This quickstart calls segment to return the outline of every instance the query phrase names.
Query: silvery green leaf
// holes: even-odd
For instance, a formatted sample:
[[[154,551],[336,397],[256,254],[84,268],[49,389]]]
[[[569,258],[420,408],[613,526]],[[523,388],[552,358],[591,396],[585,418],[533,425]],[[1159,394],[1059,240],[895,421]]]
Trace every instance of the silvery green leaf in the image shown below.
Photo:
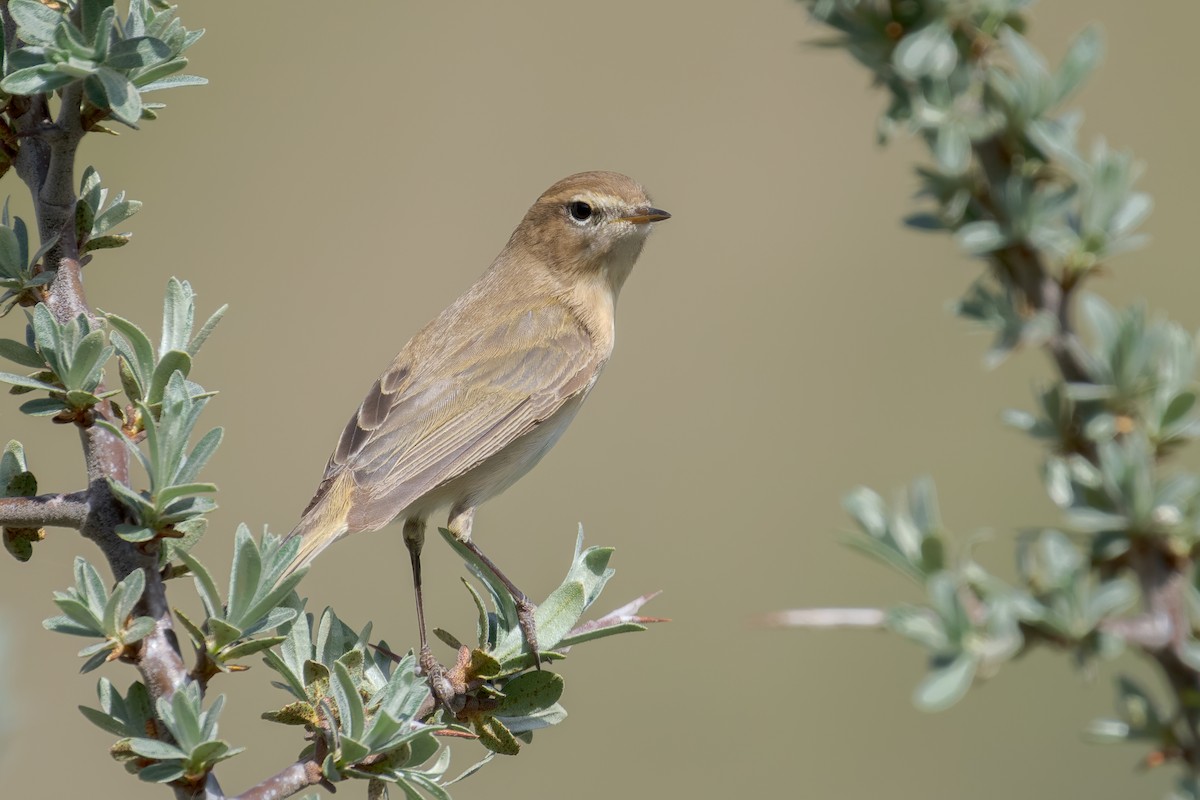
[[[966,172],[971,160],[971,142],[967,130],[962,124],[949,120],[936,128],[933,149],[934,157],[939,167],[948,175],[960,175]]]
[[[1120,675],[1117,680],[1117,711],[1122,720],[1130,724],[1133,728],[1141,730],[1156,731],[1161,725],[1161,718],[1147,692],[1135,681],[1127,675]]]
[[[222,618],[210,617],[207,622],[211,635],[212,644],[215,649],[219,650],[242,638],[243,634],[242,629],[229,623]]]
[[[1100,29],[1095,26],[1090,26],[1080,33],[1072,43],[1055,76],[1056,90],[1055,103],[1062,102],[1079,89],[1103,57],[1103,42]]]
[[[140,569],[135,569],[125,578],[117,584],[106,606],[105,617],[106,631],[110,636],[119,633],[143,594],[146,580],[144,571]]]
[[[931,478],[927,476],[922,476],[913,481],[908,491],[908,505],[911,516],[918,529],[922,532],[927,534],[941,532],[941,522],[935,486]]]
[[[496,714],[513,734],[519,734],[559,724],[568,717],[564,707],[557,703],[546,708],[538,710],[522,717],[512,717],[501,714]]]
[[[141,769],[138,774],[139,779],[147,782],[166,783],[176,780],[184,775],[185,771],[182,761],[178,760],[155,763]]]
[[[232,748],[227,742],[219,740],[209,740],[195,747],[190,754],[189,761],[201,768],[210,766],[233,757],[245,751],[244,747]]]
[[[1087,610],[1087,615],[1093,625],[1097,624],[1105,618],[1131,607],[1137,601],[1139,594],[1137,589],[1129,580],[1119,579],[1113,579],[1103,583],[1093,591],[1088,599]]]
[[[147,36],[140,36],[116,41],[110,48],[105,61],[106,65],[116,70],[130,70],[148,67],[171,57],[171,49],[163,41]]]
[[[296,581],[291,581],[291,575],[282,585],[261,601],[261,605],[267,610],[259,616],[260,609],[256,608],[249,613],[243,623],[247,635],[258,633],[259,631],[280,628],[293,620],[300,613],[294,608],[278,605],[282,598],[292,591]]]
[[[897,549],[909,560],[914,563],[918,562],[922,554],[922,542],[924,537],[909,515],[903,511],[898,511],[892,515],[890,533]]]
[[[54,45],[56,31],[59,25],[64,23],[63,11],[33,0],[11,0],[8,7],[9,11],[17,25],[17,35],[24,42],[35,45]]]
[[[845,509],[858,523],[865,533],[876,539],[884,539],[887,534],[887,524],[886,507],[881,496],[869,488],[860,486],[845,495],[842,504]]]
[[[142,757],[158,760],[177,759],[185,758],[186,754],[178,747],[172,744],[155,739],[136,737],[129,739],[129,748]]]
[[[1101,744],[1112,743],[1122,743],[1131,738],[1131,730],[1128,724],[1119,720],[1101,718],[1092,721],[1083,732],[1083,737],[1088,741]]]
[[[906,226],[917,230],[932,231],[943,230],[947,227],[944,221],[940,217],[935,214],[924,212],[920,212],[906,216],[903,221]]]
[[[142,616],[132,620],[122,633],[121,639],[124,644],[131,644],[141,640],[150,634],[154,630],[156,623],[152,617]]]
[[[1076,382],[1064,384],[1064,393],[1069,399],[1079,402],[1106,400],[1114,396],[1116,392],[1115,387],[1111,385]]]
[[[107,100],[107,107],[116,119],[135,129],[142,110],[142,104],[138,90],[122,73],[105,66],[100,66],[95,75]]]
[[[1037,548],[1048,586],[1058,588],[1066,586],[1080,570],[1083,565],[1083,555],[1065,535],[1053,529],[1043,531],[1037,542]]]
[[[1082,114],[1074,111],[1055,118],[1042,117],[1029,123],[1027,133],[1034,144],[1048,158],[1060,162],[1072,176],[1077,179],[1089,173],[1090,168],[1078,151],[1076,143],[1078,129],[1082,122]]]
[[[1005,49],[1012,57],[1015,65],[1020,73],[1028,78],[1041,79],[1050,76],[1044,59],[1028,42],[1025,38],[1011,28],[1005,27],[1000,30],[998,38]]]
[[[145,84],[139,84],[139,89],[142,94],[149,92],[185,86],[200,85],[207,85],[208,79],[193,75],[171,75]],[[186,66],[186,60],[180,59],[184,62],[181,66]]]
[[[1097,442],[1115,439],[1119,431],[1117,418],[1112,414],[1101,412],[1088,421],[1084,428],[1084,435],[1089,441]]]
[[[90,636],[103,635],[99,627],[81,625],[66,614],[44,619],[42,624],[45,629],[70,635],[83,636]]]
[[[194,318],[194,293],[189,283],[172,277],[168,282],[164,305],[162,339],[160,345],[160,353],[175,350],[187,352],[190,340]]]
[[[968,652],[961,652],[947,664],[934,668],[916,688],[913,695],[913,702],[920,710],[932,712],[946,709],[962,698],[970,687],[978,665],[978,657]]]
[[[60,392],[61,388],[45,382],[24,376],[4,372],[0,372],[0,382],[8,383],[18,387],[55,392]]]
[[[842,540],[845,545],[874,558],[904,574],[919,583],[923,582],[924,572],[892,545],[878,539],[870,538],[853,537]]]
[[[224,611],[220,596],[213,578],[206,568],[192,555],[186,552],[178,552],[178,557],[189,569],[193,575],[197,590],[203,602],[207,616],[212,617],[224,617]]]
[[[1153,208],[1153,200],[1149,194],[1141,192],[1132,192],[1119,207],[1111,219],[1109,225],[1109,232],[1111,236],[1116,237],[1126,236],[1141,224],[1149,215]]]
[[[564,683],[561,676],[547,671],[534,671],[521,674],[504,684],[504,695],[495,711],[496,715],[504,717],[523,717],[547,709],[556,704],[563,692]]]
[[[201,328],[192,339],[187,348],[187,352],[194,357],[200,348],[211,334],[229,308],[227,304],[218,308],[206,321]]]
[[[1185,663],[1193,669],[1200,671],[1200,642],[1193,637],[1190,637],[1183,642],[1179,652],[1180,656]]]
[[[959,228],[955,235],[955,239],[964,250],[973,255],[982,255],[1004,248],[1009,242],[1009,238],[994,221],[982,220],[967,223]]]
[[[127,737],[127,731],[122,721],[111,716],[99,710],[80,705],[78,707],[81,713],[90,721],[97,726],[109,733],[122,738]]]
[[[1028,433],[1032,432],[1035,428],[1038,422],[1037,417],[1026,411],[1015,409],[1007,409],[1001,412],[1001,422],[1007,426]]]
[[[234,557],[231,569],[230,584],[227,608],[228,618],[236,624],[240,623],[259,589],[259,580],[262,569],[261,554],[246,525],[240,525],[235,533]]]
[[[274,636],[257,639],[253,639],[222,649],[219,654],[221,661],[227,663],[264,651],[284,641],[286,637]]]
[[[910,80],[918,80],[925,77],[942,78],[949,76],[956,66],[958,54],[956,45],[948,28],[940,22],[935,22],[904,36],[893,53],[892,61],[897,72],[903,77]]]
[[[1083,487],[1094,489],[1099,488],[1103,482],[1103,476],[1100,470],[1083,456],[1073,455],[1065,460],[1071,471],[1072,479]]]
[[[101,614],[106,605],[109,595],[106,585],[94,566],[82,557],[76,556],[73,565],[73,572],[75,576],[75,588],[79,595],[96,614]]]
[[[947,637],[953,642],[959,641],[971,628],[971,624],[962,605],[959,595],[959,587],[955,576],[943,571],[930,576],[927,581],[927,588],[932,608],[940,618]]]
[[[922,646],[936,653],[945,652],[950,646],[950,642],[940,621],[927,610],[913,606],[899,606],[888,610],[887,623],[888,628],[905,637],[914,640]]]
[[[1043,482],[1049,497],[1059,508],[1067,508],[1074,502],[1074,493],[1071,481],[1069,468],[1062,458],[1055,456],[1050,456],[1045,462],[1043,468]]]
[[[334,664],[334,680],[330,683],[331,692],[338,706],[340,718],[340,729],[344,737],[352,739],[359,737],[365,732],[365,712],[361,698],[350,674],[346,667],[339,661]]]
[[[0,339],[0,357],[10,360],[20,365],[40,370],[46,368],[45,359],[34,349],[18,342],[7,339]]]
[[[0,226],[0,275],[17,277],[25,269],[26,265],[18,235],[14,229],[6,226]]]
[[[169,704],[171,711],[169,715],[163,713],[164,701],[160,698],[158,702],[160,717],[169,724],[171,731],[181,746],[191,749],[208,739],[202,727],[201,697],[198,686],[193,683],[181,690],[176,691]],[[218,711],[223,698],[219,696],[213,703],[214,714]]]

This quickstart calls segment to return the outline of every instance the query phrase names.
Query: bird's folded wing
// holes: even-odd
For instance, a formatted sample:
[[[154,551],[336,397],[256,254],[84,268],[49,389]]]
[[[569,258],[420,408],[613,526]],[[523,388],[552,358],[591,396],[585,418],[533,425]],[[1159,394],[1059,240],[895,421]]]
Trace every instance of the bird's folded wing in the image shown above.
[[[601,364],[588,334],[566,307],[555,305],[511,308],[486,334],[443,343],[419,363],[412,363],[411,344],[376,382],[344,431],[325,473],[327,479],[349,469],[372,509],[359,525],[381,526],[419,497],[466,472],[529,431],[589,386]]]

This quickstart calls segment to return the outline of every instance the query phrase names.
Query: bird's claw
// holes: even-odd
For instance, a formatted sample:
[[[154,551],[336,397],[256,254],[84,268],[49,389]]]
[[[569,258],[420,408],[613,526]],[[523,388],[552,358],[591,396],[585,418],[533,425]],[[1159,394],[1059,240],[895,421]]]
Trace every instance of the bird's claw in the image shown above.
[[[541,655],[538,644],[534,614],[536,607],[527,597],[515,598],[516,603],[518,623],[534,661],[535,669],[541,670]]]
[[[421,647],[418,662],[422,673],[425,677],[435,701],[453,716],[457,716],[464,704],[465,686],[463,691],[459,691],[452,680],[449,671],[435,659],[428,645]]]

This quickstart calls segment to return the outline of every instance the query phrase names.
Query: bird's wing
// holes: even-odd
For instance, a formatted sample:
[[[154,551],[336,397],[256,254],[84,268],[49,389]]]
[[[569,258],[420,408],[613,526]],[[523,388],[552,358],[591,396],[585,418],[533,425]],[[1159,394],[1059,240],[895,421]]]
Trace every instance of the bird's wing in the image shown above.
[[[425,493],[465,473],[548,418],[567,401],[587,389],[603,363],[589,335],[568,309],[556,303],[531,306],[514,303],[486,333],[441,343],[431,355],[427,347],[421,363],[413,363],[411,343],[372,387],[344,431],[326,469],[326,482],[348,470],[362,495],[356,498],[353,529],[380,527]]]

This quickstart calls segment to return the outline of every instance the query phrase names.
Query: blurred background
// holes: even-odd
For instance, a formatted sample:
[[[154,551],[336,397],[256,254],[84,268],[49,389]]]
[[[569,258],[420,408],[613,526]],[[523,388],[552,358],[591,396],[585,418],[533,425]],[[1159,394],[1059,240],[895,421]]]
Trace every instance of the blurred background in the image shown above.
[[[1087,746],[1077,734],[1092,717],[1110,713],[1114,674],[1155,675],[1129,656],[1086,684],[1059,654],[1034,652],[939,716],[914,711],[908,696],[925,669],[921,650],[888,634],[767,630],[755,621],[764,611],[804,605],[876,605],[920,599],[914,586],[837,544],[849,524],[839,497],[859,483],[889,495],[923,472],[936,478],[946,523],[962,537],[992,530],[978,557],[1009,570],[1014,530],[1058,521],[1039,484],[1037,446],[998,424],[1002,408],[1030,406],[1030,386],[1047,372],[1041,354],[1026,354],[991,372],[981,366],[987,343],[945,310],[980,270],[945,238],[906,231],[898,220],[912,209],[914,143],[875,147],[874,123],[884,101],[846,54],[805,46],[823,34],[795,2],[472,3],[183,2],[184,23],[209,32],[189,54],[210,85],[163,94],[169,108],[141,132],[87,139],[79,165],[95,164],[107,184],[145,202],[126,250],[101,252],[86,272],[92,304],[138,321],[156,337],[167,277],[187,277],[201,295],[199,315],[232,304],[191,377],[220,392],[204,418],[227,434],[207,473],[223,490],[199,557],[223,574],[237,523],[288,532],[316,486],[330,448],[367,387],[406,339],[478,277],[541,190],[573,171],[608,168],[634,175],[675,218],[658,227],[622,297],[617,352],[582,415],[542,465],[477,517],[477,540],[535,599],[562,578],[580,521],[591,543],[617,547],[603,611],[653,588],[666,590],[645,611],[674,619],[645,633],[578,648],[563,666],[569,720],[454,788],[456,798],[762,795],[917,798],[1158,797],[1173,775],[1136,773],[1139,749]],[[1156,197],[1152,247],[1120,260],[1094,288],[1121,305],[1140,297],[1192,329],[1200,322],[1200,272],[1189,268],[1200,160],[1195,157],[1198,5],[1107,1],[1035,5],[1031,39],[1056,61],[1074,32],[1093,20],[1106,30],[1108,58],[1077,101],[1086,110],[1085,141],[1101,135],[1149,163],[1141,186]],[[0,619],[5,629],[6,727],[0,746],[6,796],[165,797],[126,774],[106,755],[110,737],[81,719],[74,706],[94,703],[96,675],[78,676],[80,641],[41,630],[76,553],[100,562],[99,552],[71,532],[52,530],[28,566],[0,560]],[[330,604],[354,626],[369,620],[396,648],[416,643],[407,561],[398,529],[348,539],[324,554],[300,588],[314,612]],[[224,790],[235,794],[293,760],[298,732],[257,719],[285,700],[262,666],[211,684],[229,697],[221,734],[251,750],[220,768]],[[0,437],[24,440],[44,492],[80,488],[84,472],[73,431],[19,417],[15,401],[2,403]],[[436,538],[426,550],[430,622],[463,631],[474,617],[456,560]],[[478,746],[456,743],[452,771],[476,760]],[[99,672],[126,687],[134,671],[110,665]],[[191,587],[178,585],[171,600],[192,608]],[[17,314],[3,323],[3,336],[20,336]],[[24,189],[11,174],[5,190],[19,200]]]

